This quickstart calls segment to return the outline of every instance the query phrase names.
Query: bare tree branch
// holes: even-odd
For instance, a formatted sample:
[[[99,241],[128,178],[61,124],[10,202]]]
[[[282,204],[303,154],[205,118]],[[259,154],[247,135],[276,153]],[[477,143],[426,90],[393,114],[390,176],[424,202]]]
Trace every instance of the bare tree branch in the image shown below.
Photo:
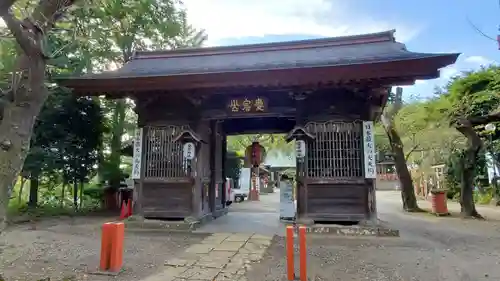
[[[407,161],[409,157],[419,146],[419,144],[417,144],[413,146],[405,156],[405,160]]]
[[[479,125],[483,125],[492,122],[496,122],[500,121],[500,111],[498,112],[487,115],[475,117],[469,117],[468,120],[473,126]]]
[[[467,19],[468,23],[481,35],[486,38],[494,41],[498,41],[494,38],[489,36],[482,31],[475,25],[472,22],[468,17]]]

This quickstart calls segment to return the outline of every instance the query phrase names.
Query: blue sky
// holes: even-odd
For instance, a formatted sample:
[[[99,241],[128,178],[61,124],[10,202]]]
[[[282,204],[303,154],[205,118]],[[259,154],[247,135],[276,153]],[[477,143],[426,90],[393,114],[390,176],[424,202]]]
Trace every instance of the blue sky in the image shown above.
[[[359,34],[396,29],[396,39],[404,43],[410,51],[435,53],[458,52],[462,53],[457,63],[441,71],[441,78],[427,81],[419,81],[413,86],[405,87],[405,96],[427,97],[432,95],[434,87],[444,85],[448,79],[461,71],[474,69],[499,61],[500,50],[497,43],[479,34],[470,22],[490,37],[496,38],[500,21],[500,0],[327,0],[185,0],[189,19],[197,28],[205,28],[209,37],[208,45],[226,45],[267,42]]]

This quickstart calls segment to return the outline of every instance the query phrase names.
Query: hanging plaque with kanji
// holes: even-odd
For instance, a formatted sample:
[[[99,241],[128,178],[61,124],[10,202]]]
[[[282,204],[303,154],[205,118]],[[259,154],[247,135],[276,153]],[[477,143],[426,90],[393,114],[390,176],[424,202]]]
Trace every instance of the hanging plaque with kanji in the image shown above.
[[[136,180],[140,179],[141,175],[141,172],[142,148],[143,128],[136,128],[134,136],[133,149],[132,169],[132,173],[131,178]]]
[[[228,102],[227,109],[232,113],[262,113],[267,111],[267,100],[261,97],[241,97],[239,98],[231,98]]]
[[[363,140],[364,148],[363,146],[364,154],[364,158],[365,178],[372,178],[372,179],[376,178],[376,171],[375,152],[375,148],[373,128],[374,126],[372,121],[364,121],[362,125],[363,125]]]

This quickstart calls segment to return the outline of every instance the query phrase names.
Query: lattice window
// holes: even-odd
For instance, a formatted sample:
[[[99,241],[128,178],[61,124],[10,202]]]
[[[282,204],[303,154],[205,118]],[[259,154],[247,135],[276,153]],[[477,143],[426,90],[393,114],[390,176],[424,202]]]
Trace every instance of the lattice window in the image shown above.
[[[308,143],[307,156],[307,166],[308,176],[314,178],[358,178],[363,177],[362,164],[363,159],[362,152],[362,122],[348,122],[350,123],[329,121],[322,123],[311,122],[306,125],[307,130],[316,136],[314,140]]]
[[[169,126],[167,127],[148,127],[145,142],[145,162],[146,164],[145,177],[154,178],[169,178],[186,177],[186,164],[183,158],[182,147],[181,143],[171,141],[183,130],[188,129],[188,126]]]

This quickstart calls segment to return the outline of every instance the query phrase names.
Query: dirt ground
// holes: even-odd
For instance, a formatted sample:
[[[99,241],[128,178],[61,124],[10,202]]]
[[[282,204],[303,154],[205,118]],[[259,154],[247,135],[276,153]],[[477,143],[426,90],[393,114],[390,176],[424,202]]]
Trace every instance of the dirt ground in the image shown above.
[[[500,280],[500,217],[496,208],[486,213],[487,221],[464,220],[447,217],[435,217],[428,214],[407,214],[402,212],[399,194],[391,192],[377,193],[377,205],[379,217],[391,227],[400,231],[400,238],[353,238],[309,235],[307,239],[308,255],[308,276],[310,281],[361,280],[434,281],[487,281]],[[105,281],[110,280],[130,281],[142,279],[164,269],[164,261],[177,256],[189,246],[199,242],[208,235],[201,233],[182,234],[152,233],[126,233],[124,272],[117,277],[101,276],[88,274],[98,268],[100,247],[100,228],[105,218],[81,218],[43,221],[37,224],[34,230],[31,225],[21,225],[11,228],[0,236],[0,272],[9,280],[36,280],[51,277],[50,281],[61,280],[65,277],[71,277],[75,280]],[[245,275],[249,281],[277,281],[286,280],[284,239],[277,235],[261,261],[251,266]],[[246,229],[236,224],[251,225],[252,231],[258,232],[271,227],[263,222],[258,213],[234,212],[237,220],[223,220],[212,222],[217,231],[236,232]],[[271,222],[273,214],[265,208],[264,216]]]
[[[400,194],[377,192],[379,217],[393,228],[400,230],[400,238],[356,238],[316,236],[309,235],[307,239],[308,253],[308,276],[311,281],[326,280],[330,281],[365,280],[432,281],[487,281],[500,280],[500,221],[494,214],[495,210],[487,214],[488,220],[482,221],[445,217],[437,217],[426,214],[409,214],[401,212]],[[247,274],[248,281],[271,281],[286,280],[285,274],[284,243],[283,238],[275,237],[263,260],[254,266]],[[295,270],[298,274],[298,263]],[[295,260],[298,261],[298,252]]]
[[[90,274],[98,268],[100,251],[100,228],[103,222],[110,221],[103,218],[82,218],[56,220],[47,220],[36,224],[34,230],[32,225],[25,224],[12,227],[6,232],[0,236],[0,271],[7,281],[15,280],[24,281],[38,280],[49,277],[51,281],[68,279],[69,280],[89,280],[96,281],[115,280],[126,281],[139,280],[154,273],[163,267],[164,261],[174,256],[192,244],[200,241],[207,235],[199,234],[188,234],[142,233],[127,233],[125,238],[124,271],[118,277],[114,277]]]

